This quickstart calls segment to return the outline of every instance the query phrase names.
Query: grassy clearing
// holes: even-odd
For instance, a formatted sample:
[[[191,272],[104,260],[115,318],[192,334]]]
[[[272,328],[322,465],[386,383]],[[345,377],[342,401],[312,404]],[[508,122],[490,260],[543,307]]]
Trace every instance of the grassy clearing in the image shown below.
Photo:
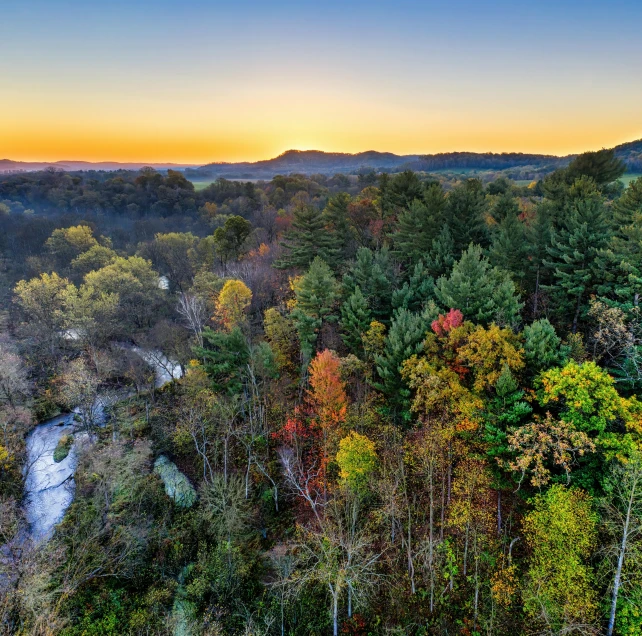
[[[211,180],[201,181],[192,181],[193,184],[196,191],[199,191],[204,189],[210,185],[215,182],[215,178]]]
[[[216,182],[216,179],[209,179],[211,180],[196,181],[192,181],[193,184],[196,191],[199,191],[204,189],[210,185]],[[245,183],[248,182],[257,183],[261,181],[265,180],[269,181],[269,178],[262,179],[254,178],[230,178],[224,177],[228,181],[233,181]]]
[[[630,183],[630,182],[642,176],[642,173],[625,173],[620,179],[624,184],[626,188]]]

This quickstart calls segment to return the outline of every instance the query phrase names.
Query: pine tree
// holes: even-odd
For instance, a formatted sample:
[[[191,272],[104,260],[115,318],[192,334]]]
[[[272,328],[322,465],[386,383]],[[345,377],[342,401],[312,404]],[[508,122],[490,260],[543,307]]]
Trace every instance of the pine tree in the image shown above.
[[[487,324],[494,322],[501,324],[512,324],[517,320],[522,306],[516,293],[514,284],[507,272],[491,266],[488,260],[482,256],[481,246],[471,245],[462,255],[461,259],[455,264],[449,277],[442,276],[437,282],[435,294],[443,309],[458,309],[463,312],[465,318],[476,323]]]
[[[421,351],[432,317],[417,313],[413,313],[406,309],[401,309],[396,312],[385,340],[385,348],[383,354],[375,355],[375,362],[380,381],[373,386],[385,394],[394,414],[398,416],[408,412],[410,391],[403,381],[401,375],[401,367],[404,361]]]
[[[319,333],[324,323],[336,321],[338,317],[334,312],[339,293],[339,286],[330,268],[318,255],[313,261],[308,271],[300,280],[295,288],[296,306],[292,315],[298,330],[302,353],[306,364],[313,354]]]
[[[525,226],[514,213],[509,213],[500,223],[494,236],[490,252],[490,259],[493,264],[511,273],[514,279],[522,283],[526,277],[529,252],[529,247],[527,239]]]
[[[203,332],[204,347],[195,349],[195,353],[204,360],[205,369],[212,382],[212,387],[215,392],[220,393],[226,392],[231,395],[238,395],[242,390],[246,371],[250,356],[250,351],[246,339],[240,329],[236,326],[230,333],[215,331],[206,327]]]
[[[529,260],[525,268],[529,278],[529,287],[533,293],[533,303],[532,310],[533,316],[538,317],[541,306],[540,301],[543,287],[553,282],[553,271],[545,265],[552,239],[553,227],[552,219],[554,212],[550,205],[545,203],[538,206],[535,220],[528,228],[526,234],[528,244]]]
[[[617,236],[621,235],[625,238],[629,238],[633,229],[639,230],[636,239],[640,240],[639,229],[642,218],[642,177],[631,182],[628,187],[624,192],[613,204],[613,215],[614,231]]]
[[[495,220],[499,224],[508,217],[512,216],[516,217],[520,214],[520,210],[514,196],[508,191],[505,191],[498,199],[491,211],[491,215]]]
[[[523,329],[524,345],[524,355],[527,370],[534,375],[541,371],[554,366],[560,366],[564,364],[566,352],[569,353],[561,346],[561,340],[557,335],[553,326],[547,319],[539,319],[528,325]]]
[[[572,316],[571,330],[574,334],[577,330],[578,323],[590,294],[594,292],[599,278],[595,268],[595,262],[600,250],[606,247],[609,239],[609,227],[604,211],[603,205],[599,199],[591,198],[576,201],[568,210],[560,228],[556,233],[548,250],[550,258],[543,262],[553,269],[555,281],[549,288],[556,298],[558,310],[562,316]]]
[[[611,223],[613,234],[607,248],[598,253],[595,263],[595,270],[600,273],[600,280],[597,289],[600,298],[609,305],[618,307],[625,311],[630,311],[638,306],[642,290],[642,178],[638,178],[630,184],[623,194],[613,205]]]
[[[344,261],[352,257],[354,253],[353,249],[354,241],[350,225],[348,211],[348,207],[353,198],[346,192],[340,192],[330,198],[323,211],[322,215],[327,229],[335,238],[336,247],[338,250],[338,256]]]
[[[477,179],[470,179],[456,187],[449,193],[446,203],[446,216],[451,234],[454,242],[454,249],[455,255],[460,255],[468,246],[471,242],[484,246],[488,245],[488,233],[485,220],[485,214],[487,207],[486,199],[481,181]]]
[[[390,200],[390,175],[384,172],[379,177],[379,182],[378,186],[379,192],[379,201],[381,218],[385,218],[392,208],[392,204]]]
[[[344,277],[343,282],[344,291],[346,295],[351,295],[357,286],[360,288],[368,303],[374,319],[386,324],[389,320],[392,310],[391,299],[396,280],[389,251],[386,247],[379,251],[375,251],[363,247],[358,250],[356,260]]]
[[[433,241],[443,223],[443,213],[445,202],[443,190],[439,184],[433,184],[426,190],[423,201],[415,200],[409,206],[400,213],[398,220],[398,230],[394,236],[395,252],[403,262],[413,265],[427,256],[431,249]]]
[[[453,239],[450,231],[448,225],[444,225],[439,234],[432,242],[431,248],[429,253],[425,260],[426,271],[428,275],[437,278],[451,271],[455,261],[455,248]]]
[[[603,149],[598,151],[583,153],[573,160],[566,169],[568,182],[571,183],[580,176],[587,176],[593,179],[600,188],[614,181],[624,174],[626,170],[626,164],[621,160],[615,157],[614,149]]]
[[[350,350],[357,355],[362,356],[364,352],[364,349],[362,336],[368,331],[372,318],[366,299],[358,285],[355,290],[343,304],[341,308],[341,326],[343,334],[342,337],[343,341]]]
[[[321,212],[312,205],[301,205],[295,209],[293,222],[291,229],[287,232],[282,245],[285,251],[283,257],[274,265],[282,269],[291,267],[303,269],[309,266],[315,257],[319,257],[329,264],[334,265],[337,259],[338,253],[335,237],[326,227],[326,222]]]
[[[414,312],[420,311],[427,300],[433,297],[434,287],[434,279],[427,272],[421,260],[415,266],[409,279],[404,283],[402,287],[394,290],[392,296],[392,305],[394,309],[404,308]]]
[[[617,238],[612,237],[609,247],[597,253],[593,267],[600,277],[596,285],[596,291],[600,300],[613,307],[618,307],[626,312],[637,311],[642,295],[642,243],[638,241],[622,241]]]
[[[506,471],[502,468],[514,457],[514,453],[509,449],[508,434],[518,426],[523,425],[534,409],[525,400],[525,391],[519,388],[519,384],[509,369],[508,365],[504,365],[502,372],[495,385],[495,397],[488,402],[483,414],[484,424],[484,431],[483,438],[486,445],[486,453],[490,460],[489,464],[493,473],[496,484],[501,488],[515,488],[514,481],[507,478]]]
[[[424,193],[424,187],[416,173],[411,170],[406,170],[389,179],[386,188],[386,195],[387,203],[385,211],[386,216],[392,213],[396,210],[408,209],[414,200],[422,201]]]

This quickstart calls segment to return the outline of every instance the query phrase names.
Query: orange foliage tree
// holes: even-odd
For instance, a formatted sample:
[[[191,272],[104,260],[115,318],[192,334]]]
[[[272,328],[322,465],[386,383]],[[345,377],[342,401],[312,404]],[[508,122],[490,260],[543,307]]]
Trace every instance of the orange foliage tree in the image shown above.
[[[340,375],[340,360],[336,353],[326,349],[318,354],[310,364],[310,388],[308,392],[307,401],[318,427],[322,430],[323,444],[321,463],[325,490],[327,484],[326,471],[330,456],[330,447],[338,441],[338,432],[341,426],[346,421],[348,401],[344,383]]]

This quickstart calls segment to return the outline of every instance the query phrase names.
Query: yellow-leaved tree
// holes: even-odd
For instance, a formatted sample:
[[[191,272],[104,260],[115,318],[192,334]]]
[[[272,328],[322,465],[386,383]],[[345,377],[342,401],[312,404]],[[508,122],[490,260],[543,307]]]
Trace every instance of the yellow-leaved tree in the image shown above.
[[[231,331],[236,327],[240,326],[245,320],[247,312],[250,306],[252,298],[252,292],[242,281],[233,279],[227,281],[219,294],[216,304],[215,318],[219,321],[227,331]]]
[[[374,443],[369,438],[352,430],[347,436],[340,440],[338,452],[336,458],[340,471],[340,477],[349,488],[356,492],[362,492],[367,489],[369,477],[376,468],[378,463],[378,459]]]

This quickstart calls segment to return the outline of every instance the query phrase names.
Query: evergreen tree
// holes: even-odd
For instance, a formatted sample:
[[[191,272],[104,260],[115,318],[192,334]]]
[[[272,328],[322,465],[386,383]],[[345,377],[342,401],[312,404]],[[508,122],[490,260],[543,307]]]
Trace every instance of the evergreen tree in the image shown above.
[[[511,273],[514,279],[522,284],[527,274],[527,265],[529,253],[529,246],[526,235],[526,228],[514,213],[509,213],[500,223],[493,237],[490,253],[490,259],[493,264]]]
[[[479,179],[469,179],[464,183],[457,186],[449,194],[446,201],[446,216],[454,244],[455,255],[460,255],[468,246],[471,242],[484,246],[488,245],[488,233],[485,220],[485,214],[487,207],[486,198],[482,184]]]
[[[533,375],[554,366],[563,365],[565,361],[566,349],[561,346],[561,340],[557,335],[553,326],[547,319],[540,319],[525,327],[523,331],[524,343],[524,357],[528,371]]]
[[[427,272],[421,260],[415,266],[411,276],[408,281],[404,282],[402,287],[394,290],[392,296],[392,305],[394,309],[404,308],[414,312],[420,311],[427,300],[432,298],[434,290],[434,279]]]
[[[455,248],[453,239],[450,231],[448,225],[444,225],[436,238],[432,242],[430,251],[425,260],[426,272],[432,277],[436,278],[451,271],[455,261]]]
[[[392,310],[391,299],[396,279],[389,251],[386,247],[379,251],[375,251],[363,247],[358,250],[356,260],[344,277],[343,284],[345,295],[351,295],[358,285],[367,301],[374,319],[384,323],[389,321]]]
[[[489,183],[487,187],[488,193],[492,195],[503,194],[510,191],[511,185],[511,181],[505,177],[500,177],[494,181]]]
[[[552,246],[548,248],[550,258],[544,263],[554,270],[555,283],[548,287],[557,300],[556,306],[560,315],[572,317],[571,329],[574,334],[577,329],[578,323],[590,294],[595,292],[598,276],[595,267],[595,261],[600,250],[606,247],[609,237],[609,226],[600,199],[591,198],[576,201],[568,210],[559,230],[555,234],[552,241]]]
[[[642,177],[640,177],[630,183],[628,187],[620,197],[613,203],[613,216],[614,230],[617,236],[622,232],[627,239],[630,236],[631,226],[635,224],[636,228],[639,227],[642,216]]]
[[[401,260],[411,265],[415,264],[427,256],[431,249],[433,241],[443,223],[443,212],[445,201],[443,190],[439,184],[432,184],[426,190],[423,201],[416,199],[405,209],[399,214],[398,223],[398,229],[394,237],[395,252]]]
[[[342,337],[343,341],[353,354],[363,356],[364,349],[362,336],[368,331],[372,318],[366,298],[363,295],[359,286],[357,286],[354,291],[341,307],[341,320],[340,324],[343,333]]]
[[[495,385],[495,397],[489,400],[484,413],[484,440],[487,445],[486,453],[489,457],[495,480],[500,488],[515,488],[514,482],[508,482],[506,474],[502,467],[506,465],[507,461],[513,458],[514,453],[509,449],[508,434],[524,423],[531,414],[533,410],[525,399],[525,391],[519,388],[519,384],[512,374],[508,365],[504,365],[502,372]]]
[[[313,261],[307,273],[299,280],[295,290],[296,300],[296,305],[292,315],[299,334],[302,352],[305,363],[312,357],[319,333],[324,323],[336,321],[338,317],[334,312],[339,293],[339,286],[330,268],[318,255]]]
[[[384,192],[386,201],[384,212],[384,216],[390,215],[396,210],[408,209],[414,200],[422,201],[424,193],[424,187],[416,173],[411,170],[407,170],[393,177],[388,179]]]
[[[607,304],[617,306],[626,311],[630,311],[638,306],[642,288],[642,177],[632,182],[622,196],[614,203],[611,223],[613,234],[607,248],[599,252],[596,258],[595,267],[601,278],[597,288],[598,294]]]
[[[588,152],[580,155],[565,168],[559,169],[548,175],[542,182],[542,191],[548,199],[557,204],[562,211],[573,198],[571,190],[578,181],[586,186],[589,182],[597,195],[616,193],[620,186],[616,187],[611,183],[618,179],[626,170],[626,165],[614,156],[613,150],[603,150],[595,152]]]
[[[569,165],[566,170],[568,183],[571,183],[581,176],[591,177],[600,188],[618,179],[626,172],[626,164],[621,160],[615,157],[614,149],[603,149],[598,151],[584,153],[575,158]]]
[[[514,216],[515,217],[520,214],[520,210],[515,198],[510,191],[506,191],[497,200],[491,211],[491,215],[498,224],[508,217]]]
[[[322,215],[327,229],[335,238],[335,246],[338,250],[338,256],[344,261],[350,258],[353,254],[353,248],[354,242],[350,225],[348,211],[348,207],[353,199],[347,192],[340,192],[329,199],[323,211]]]
[[[246,340],[240,328],[236,327],[228,333],[226,332],[214,331],[207,327],[203,331],[204,347],[195,348],[195,353],[204,360],[205,369],[212,382],[212,389],[219,394],[225,392],[231,395],[237,395],[241,393],[246,370],[250,357],[250,351]]]
[[[288,268],[292,267],[303,269],[309,266],[316,256],[322,259],[327,263],[334,265],[337,259],[338,251],[336,243],[336,238],[326,227],[326,222],[321,212],[312,205],[300,205],[294,211],[294,217],[291,229],[287,232],[282,244],[285,251],[284,256],[274,265],[279,268]]]
[[[618,307],[627,313],[633,311],[637,312],[642,294],[642,242],[636,241],[631,243],[612,239],[611,243],[608,248],[599,251],[596,256],[593,269],[602,277],[596,284],[596,291],[599,299],[609,306]]]
[[[476,323],[487,324],[494,322],[501,324],[512,324],[517,320],[522,306],[516,293],[514,284],[507,272],[491,266],[488,260],[483,256],[481,247],[472,244],[462,255],[461,259],[455,264],[449,277],[443,276],[438,279],[435,289],[435,294],[443,309],[458,309],[463,312],[465,318]]]
[[[430,319],[435,317],[412,312],[403,308],[396,312],[385,340],[385,347],[383,353],[375,356],[376,369],[380,380],[374,386],[386,396],[393,414],[397,416],[408,416],[409,401],[410,391],[401,378],[401,368],[404,361],[422,350],[424,340],[430,324]]]
[[[381,218],[385,218],[388,212],[392,207],[390,199],[390,175],[386,173],[382,173],[379,177],[379,182],[378,186],[379,190],[379,201]]]
[[[527,261],[525,269],[528,274],[528,285],[533,294],[532,314],[536,317],[540,314],[542,289],[553,281],[553,272],[545,263],[548,256],[548,249],[551,244],[553,232],[553,225],[552,218],[555,213],[549,204],[545,203],[538,206],[535,221],[527,228],[526,235],[528,243],[529,260]]]

